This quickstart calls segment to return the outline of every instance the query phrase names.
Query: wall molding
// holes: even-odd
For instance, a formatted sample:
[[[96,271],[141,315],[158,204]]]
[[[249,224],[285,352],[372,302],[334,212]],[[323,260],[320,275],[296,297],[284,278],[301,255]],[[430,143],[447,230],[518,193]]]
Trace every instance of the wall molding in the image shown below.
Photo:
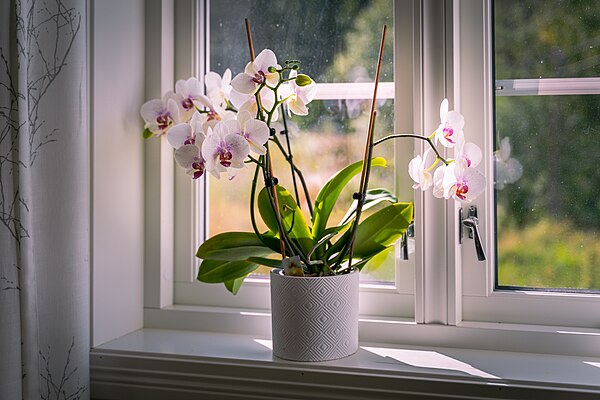
[[[180,400],[205,398],[217,400],[226,399],[316,399],[339,400],[378,399],[420,399],[431,398],[476,399],[529,399],[533,398],[554,399],[576,398],[580,399],[597,398],[597,390],[580,386],[572,387],[505,380],[495,381],[474,377],[429,373],[413,373],[375,370],[371,371],[356,367],[346,367],[332,366],[325,363],[292,363],[274,360],[270,361],[244,360],[161,354],[139,353],[124,351],[95,349],[91,354],[91,393],[93,399],[145,399],[149,400],[171,398]]]

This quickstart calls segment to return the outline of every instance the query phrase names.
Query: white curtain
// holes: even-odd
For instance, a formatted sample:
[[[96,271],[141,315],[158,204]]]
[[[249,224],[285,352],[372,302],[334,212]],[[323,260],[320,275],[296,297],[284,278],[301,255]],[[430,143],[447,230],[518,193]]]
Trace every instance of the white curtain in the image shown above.
[[[89,398],[89,316],[90,198],[88,113],[87,109],[86,0],[0,0],[0,398],[4,400],[21,399],[69,399]]]

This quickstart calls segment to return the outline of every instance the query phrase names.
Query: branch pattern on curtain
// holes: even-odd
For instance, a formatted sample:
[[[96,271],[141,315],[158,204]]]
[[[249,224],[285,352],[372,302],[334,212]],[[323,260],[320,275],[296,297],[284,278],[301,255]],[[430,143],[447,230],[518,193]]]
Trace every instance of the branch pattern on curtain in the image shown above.
[[[9,0],[0,3],[0,399],[55,399],[67,400],[89,398],[89,307],[90,163],[87,95],[86,0]]]

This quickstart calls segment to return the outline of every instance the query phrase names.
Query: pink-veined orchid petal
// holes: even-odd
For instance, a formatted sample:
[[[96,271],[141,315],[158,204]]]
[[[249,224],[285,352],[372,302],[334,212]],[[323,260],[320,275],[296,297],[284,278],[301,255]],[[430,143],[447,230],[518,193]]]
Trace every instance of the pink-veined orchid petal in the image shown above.
[[[432,194],[437,198],[444,198],[444,188],[443,184],[447,166],[443,164],[436,169],[433,176],[433,187]]]
[[[186,141],[193,137],[193,131],[191,126],[187,123],[179,123],[171,128],[167,133],[167,140],[176,150],[184,145]]]
[[[480,148],[475,144],[470,142],[466,142],[462,147],[462,157],[467,160],[467,166],[471,168],[475,168],[482,160],[482,152]]]
[[[235,76],[231,82],[231,85],[235,91],[244,94],[248,94],[250,95],[255,93],[258,87],[258,83],[254,82],[254,76],[246,73],[241,73]]]
[[[302,116],[308,115],[308,109],[304,103],[295,96],[293,96],[287,101],[288,109],[293,113],[297,115]]]
[[[254,61],[254,65],[257,72],[262,71],[266,75],[269,67],[274,66],[272,67],[277,67],[277,58],[275,54],[272,50],[268,49],[264,49],[257,55]]]
[[[140,110],[140,114],[146,123],[150,123],[155,122],[156,116],[163,111],[164,107],[162,100],[158,99],[153,99],[148,101],[143,104]]]
[[[249,154],[250,151],[248,142],[241,136],[236,134],[228,134],[225,138],[225,142],[232,154],[232,166],[239,168],[243,167],[243,162]]]
[[[449,104],[448,99],[444,98],[440,105],[440,120],[443,125],[446,120],[449,108]]]
[[[195,145],[191,144],[187,144],[178,148],[174,153],[174,157],[177,163],[182,167],[187,169],[191,167],[193,163],[197,161],[200,157],[200,149]]]

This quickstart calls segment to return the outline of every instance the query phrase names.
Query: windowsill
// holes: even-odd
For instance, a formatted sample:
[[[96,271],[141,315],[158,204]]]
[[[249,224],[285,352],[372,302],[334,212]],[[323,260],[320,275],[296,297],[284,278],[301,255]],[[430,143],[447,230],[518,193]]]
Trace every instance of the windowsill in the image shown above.
[[[268,338],[243,335],[155,329],[143,329],[124,336],[93,349],[91,353],[92,397],[102,399],[149,398],[196,398],[200,395],[211,395],[210,399],[229,398],[275,398],[293,393],[299,396],[285,398],[316,398],[327,393],[327,399],[394,398],[403,395],[418,396],[451,395],[503,398],[574,398],[591,398],[600,394],[600,358],[434,347],[424,347],[362,343],[357,353],[344,359],[318,363],[299,363],[273,358]]]

